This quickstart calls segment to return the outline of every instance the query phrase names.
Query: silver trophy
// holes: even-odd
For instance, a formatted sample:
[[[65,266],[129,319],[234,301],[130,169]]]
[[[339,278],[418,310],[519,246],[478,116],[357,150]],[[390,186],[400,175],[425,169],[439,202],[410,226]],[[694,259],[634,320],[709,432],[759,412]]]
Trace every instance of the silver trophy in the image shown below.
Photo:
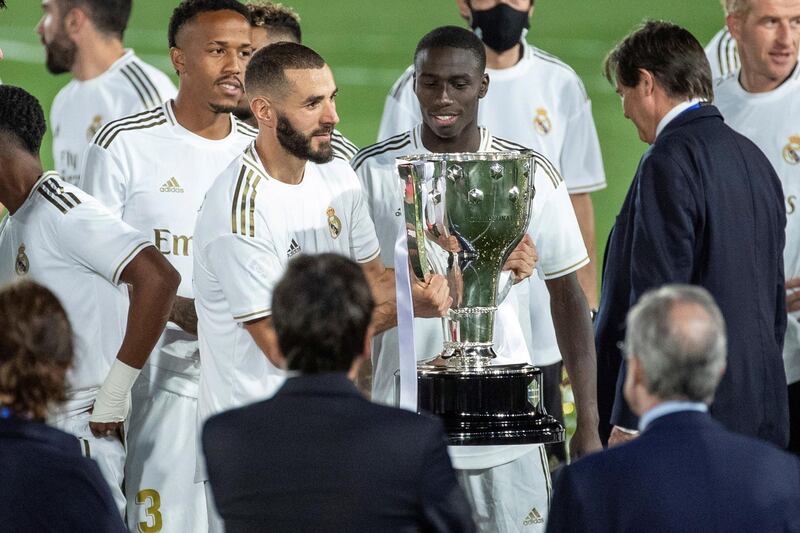
[[[563,440],[564,428],[546,413],[540,399],[542,376],[538,368],[526,364],[494,365],[493,332],[496,309],[513,283],[508,275],[503,283],[502,266],[526,232],[530,221],[535,167],[534,151],[431,154],[403,157],[396,162],[404,188],[404,207],[410,266],[414,276],[423,281],[431,271],[447,278],[453,303],[443,323],[445,341],[441,352],[418,366],[418,408],[443,418],[451,444],[472,445],[497,444],[548,443]]]

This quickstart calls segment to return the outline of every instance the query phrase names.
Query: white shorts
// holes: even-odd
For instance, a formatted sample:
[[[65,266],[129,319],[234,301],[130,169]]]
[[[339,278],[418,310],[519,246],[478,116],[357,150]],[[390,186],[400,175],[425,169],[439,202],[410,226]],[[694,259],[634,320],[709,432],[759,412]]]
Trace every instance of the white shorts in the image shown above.
[[[544,532],[549,508],[552,488],[547,459],[544,446],[538,446],[535,450],[512,461],[492,468],[468,470],[456,470],[457,478],[473,508],[473,516],[480,532],[485,533],[515,533]]]
[[[143,372],[132,389],[132,411],[129,423],[128,438],[128,457],[125,469],[125,489],[128,496],[127,515],[129,528],[133,531],[171,533],[202,532],[207,530],[207,515],[203,485],[194,483],[196,437],[196,419],[197,399],[152,385]]]
[[[125,496],[122,489],[126,452],[124,443],[118,435],[99,437],[95,437],[89,428],[90,412],[85,409],[79,412],[61,413],[54,416],[49,422],[51,426],[73,435],[78,438],[83,456],[95,460],[101,473],[108,484],[115,503],[122,517],[124,515],[126,505]]]

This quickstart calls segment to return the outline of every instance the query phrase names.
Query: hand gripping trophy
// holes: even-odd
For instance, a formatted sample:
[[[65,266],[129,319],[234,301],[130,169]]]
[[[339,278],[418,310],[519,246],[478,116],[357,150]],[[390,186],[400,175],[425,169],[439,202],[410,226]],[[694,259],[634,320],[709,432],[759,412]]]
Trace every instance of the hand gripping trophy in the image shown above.
[[[501,283],[502,265],[526,232],[530,219],[533,194],[534,151],[418,155],[398,159],[397,166],[404,189],[404,206],[409,260],[413,274],[422,281],[430,270],[447,277],[453,303],[443,323],[445,341],[442,352],[417,366],[418,390],[418,409],[442,417],[451,445],[469,445],[549,443],[564,440],[564,428],[544,410],[540,397],[542,374],[538,368],[526,364],[494,365],[493,332],[496,309],[513,282]]]

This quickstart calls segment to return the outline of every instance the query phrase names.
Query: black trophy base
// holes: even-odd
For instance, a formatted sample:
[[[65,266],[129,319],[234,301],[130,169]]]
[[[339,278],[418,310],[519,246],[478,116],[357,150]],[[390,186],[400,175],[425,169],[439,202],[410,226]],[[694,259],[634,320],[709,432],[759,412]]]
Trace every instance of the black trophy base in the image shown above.
[[[517,365],[490,366],[476,370],[429,365],[418,365],[418,409],[435,415],[443,420],[450,445],[550,444],[564,441],[565,429],[555,418],[547,414],[541,401],[542,381],[542,372],[536,367],[521,364]]]

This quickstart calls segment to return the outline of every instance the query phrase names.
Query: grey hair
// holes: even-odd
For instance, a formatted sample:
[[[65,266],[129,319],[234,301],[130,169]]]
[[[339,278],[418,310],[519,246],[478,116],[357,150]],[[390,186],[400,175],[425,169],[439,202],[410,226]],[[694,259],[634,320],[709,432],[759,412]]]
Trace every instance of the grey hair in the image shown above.
[[[735,14],[746,14],[751,10],[750,0],[720,0],[722,6],[724,10],[726,15]]]
[[[672,284],[646,292],[628,314],[624,351],[626,357],[636,356],[642,367],[648,392],[663,400],[686,400],[707,403],[711,402],[725,366],[727,347],[726,328],[723,316],[710,293],[701,287],[677,284]],[[687,306],[700,307],[702,320],[682,320],[677,311],[686,310]]]

